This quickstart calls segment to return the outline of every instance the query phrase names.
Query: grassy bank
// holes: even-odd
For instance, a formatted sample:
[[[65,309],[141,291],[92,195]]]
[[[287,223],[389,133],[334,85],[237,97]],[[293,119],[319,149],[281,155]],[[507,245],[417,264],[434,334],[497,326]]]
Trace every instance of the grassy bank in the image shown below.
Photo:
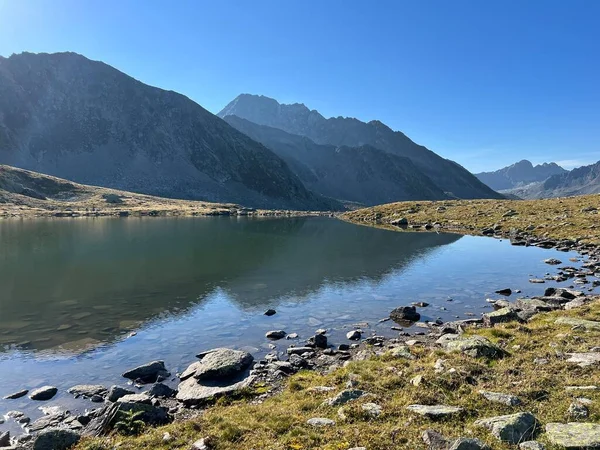
[[[290,378],[283,393],[259,403],[243,400],[232,402],[221,401],[197,418],[156,429],[149,429],[137,438],[116,436],[84,441],[76,448],[83,450],[122,449],[188,449],[196,439],[209,437],[211,448],[222,450],[267,449],[311,449],[344,450],[357,446],[364,446],[371,450],[387,450],[392,448],[425,449],[421,436],[425,429],[434,429],[451,438],[462,436],[477,437],[495,449],[516,448],[499,442],[486,430],[474,424],[476,419],[525,411],[532,412],[541,423],[570,421],[568,407],[575,398],[584,396],[592,400],[588,422],[600,422],[600,391],[570,391],[567,386],[600,385],[600,374],[595,366],[583,368],[568,362],[561,355],[568,352],[587,351],[600,342],[600,330],[575,330],[570,326],[556,324],[555,319],[561,315],[600,321],[600,300],[574,310],[540,314],[527,324],[508,323],[485,329],[472,329],[466,333],[484,335],[509,353],[502,359],[492,360],[471,358],[462,354],[415,346],[409,349],[415,359],[397,358],[388,353],[361,361],[354,361],[328,375],[304,372]],[[406,406],[413,403],[450,405],[464,408],[464,413],[447,420],[433,421],[407,411]],[[339,414],[339,407],[323,406],[324,400],[346,388],[349,380],[354,380],[355,387],[370,394],[343,407],[344,420]],[[523,405],[512,407],[490,402],[479,394],[480,390],[515,394],[522,400]],[[314,428],[307,424],[307,420],[315,416],[336,420],[336,426]],[[380,417],[372,417],[361,408],[364,403],[375,403],[383,408]],[[315,391],[316,386],[334,387],[332,392]],[[433,367],[439,358],[445,359],[442,370]],[[540,357],[548,361],[543,364],[533,362]],[[167,431],[172,440],[162,440]],[[547,444],[543,432],[539,439]],[[414,379],[422,376],[419,383]]]
[[[349,212],[340,216],[345,220],[359,224],[366,224],[398,229],[389,223],[401,218],[407,218],[409,225],[439,224],[439,229],[469,234],[480,234],[483,229],[499,226],[504,231],[519,230],[535,236],[557,239],[579,239],[600,245],[600,195],[585,196],[565,198],[521,201],[515,200],[468,200],[425,202],[398,202]]]

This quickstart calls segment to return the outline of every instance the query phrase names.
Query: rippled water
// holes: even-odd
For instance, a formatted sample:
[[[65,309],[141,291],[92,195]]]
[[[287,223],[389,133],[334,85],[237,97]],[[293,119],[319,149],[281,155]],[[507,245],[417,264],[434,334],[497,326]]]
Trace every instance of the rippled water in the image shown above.
[[[426,300],[430,306],[421,310],[424,319],[466,317],[468,313],[479,315],[491,307],[484,301],[500,288],[522,289],[524,295],[539,295],[547,285],[533,285],[527,282],[530,277],[541,277],[552,268],[541,261],[552,256],[564,260],[573,255],[535,248],[511,247],[509,243],[492,239],[430,233],[398,233],[358,226],[327,218],[151,218],[0,221],[0,397],[13,391],[48,384],[57,385],[63,392],[48,404],[66,404],[73,408],[83,407],[63,391],[77,383],[123,384],[119,374],[128,368],[155,359],[164,359],[173,373],[186,367],[199,351],[219,346],[245,348],[259,356],[269,350],[264,332],[280,328],[306,339],[318,328],[329,328],[330,342],[341,344],[350,325],[367,321],[372,331],[392,336],[391,323],[376,323],[395,307]],[[0,402],[0,415],[11,409],[22,409],[35,416],[33,403],[26,399]],[[271,318],[262,314],[268,307],[278,310]],[[279,341],[278,349],[283,351],[290,341]]]

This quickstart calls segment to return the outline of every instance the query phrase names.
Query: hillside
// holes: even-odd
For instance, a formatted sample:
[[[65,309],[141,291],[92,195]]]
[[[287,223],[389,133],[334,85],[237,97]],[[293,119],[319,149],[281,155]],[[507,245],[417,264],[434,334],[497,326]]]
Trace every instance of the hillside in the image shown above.
[[[531,183],[542,182],[552,176],[565,174],[569,172],[555,163],[545,163],[534,166],[529,160],[523,160],[516,163],[493,172],[484,172],[475,174],[481,181],[493,189],[499,191],[512,189],[527,185]]]
[[[442,199],[449,198],[430,179],[417,169],[410,159],[394,155],[367,145],[356,148],[352,147],[317,144],[307,137],[291,134],[279,129],[257,124],[233,115],[227,115],[224,119],[232,126],[268,148],[281,157],[301,180],[307,188],[315,192],[340,201],[372,205],[402,200],[423,199]]]
[[[452,161],[445,159],[423,146],[417,144],[401,132],[394,131],[380,121],[362,122],[356,119],[339,117],[326,119],[317,110],[311,110],[302,104],[284,105],[271,98],[256,95],[242,94],[227,105],[218,115],[222,117],[234,115],[258,124],[280,129],[289,133],[307,137],[316,143],[338,146],[359,147],[368,145],[398,156],[410,159],[418,169],[434,183],[437,187],[448,195],[460,198],[501,198],[501,195],[486,186],[464,168]]]
[[[93,186],[84,185],[66,180],[0,164],[0,217],[43,217],[47,216],[66,217],[91,216],[141,216],[174,215],[180,216],[203,215],[267,215],[278,214],[278,211],[255,210],[234,204],[216,203],[164,198]],[[297,212],[282,211],[281,214],[305,214]]]
[[[192,199],[216,202],[235,202],[254,207],[308,209],[328,209],[341,207],[309,192],[281,159],[183,95],[146,85],[107,65],[73,53],[41,54],[22,53],[8,58],[0,57],[0,163],[49,174],[83,183],[166,197]]]

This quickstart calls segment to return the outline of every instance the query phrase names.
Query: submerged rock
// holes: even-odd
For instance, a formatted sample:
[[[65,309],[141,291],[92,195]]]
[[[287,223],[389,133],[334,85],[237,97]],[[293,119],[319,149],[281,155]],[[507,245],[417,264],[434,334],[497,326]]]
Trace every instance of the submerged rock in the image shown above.
[[[502,441],[514,444],[528,440],[533,438],[537,422],[535,417],[531,413],[525,412],[520,413],[494,417],[477,420],[475,424],[489,429],[495,437]]]
[[[3,399],[5,400],[14,399],[18,399],[27,395],[29,391],[26,389],[4,396]]]
[[[548,423],[545,428],[547,440],[554,445],[574,450],[578,449],[582,450],[587,449],[600,449],[600,424],[592,423],[570,423],[566,424],[558,423]]]

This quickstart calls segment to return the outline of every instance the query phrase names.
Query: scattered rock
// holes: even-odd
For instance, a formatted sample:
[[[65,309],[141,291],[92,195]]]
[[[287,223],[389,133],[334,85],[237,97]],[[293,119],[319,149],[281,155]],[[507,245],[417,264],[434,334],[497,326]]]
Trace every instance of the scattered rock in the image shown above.
[[[443,405],[421,405],[415,404],[405,407],[409,410],[423,416],[433,419],[437,419],[460,413],[463,411],[463,408],[451,406]]]
[[[336,422],[332,420],[327,418],[312,418],[307,421],[307,424],[312,426],[314,427],[318,427],[335,426]]]
[[[313,348],[309,347],[289,347],[287,350],[287,354],[290,355],[301,355],[305,353],[308,353],[313,352]]]
[[[99,385],[76,385],[67,390],[67,391],[76,397],[84,396],[83,397],[91,398],[96,395],[103,396],[108,392],[105,386]]]
[[[573,326],[580,326],[586,329],[593,330],[600,330],[600,322],[581,319],[574,318],[570,317],[560,317],[554,322],[557,324]]]
[[[361,407],[364,412],[369,416],[373,418],[379,417],[382,413],[383,411],[381,406],[374,403],[366,403],[361,406]]]
[[[115,402],[119,399],[126,395],[130,395],[135,393],[136,392],[120,387],[121,386],[112,385],[108,392],[107,399],[111,402]]]
[[[423,431],[422,437],[423,441],[427,446],[429,450],[448,450],[450,446],[450,441],[444,437],[441,433],[430,429]]]
[[[568,449],[596,449],[600,448],[600,424],[592,423],[570,423],[566,424],[558,423],[548,423],[545,428],[547,438],[551,444]]]
[[[546,448],[542,443],[535,441],[527,441],[519,444],[519,449],[522,450],[545,450]]]
[[[349,402],[357,399],[365,395],[365,392],[361,390],[355,390],[349,389],[341,392],[336,396],[325,401],[324,404],[331,406],[337,406],[342,405]]]
[[[33,450],[67,450],[69,449],[79,442],[80,438],[79,434],[71,430],[65,429],[51,429],[43,431],[36,436],[33,441]]]
[[[551,265],[557,265],[562,264],[562,261],[559,260],[554,258],[552,258],[544,260],[544,263]]]
[[[495,437],[502,441],[516,444],[533,438],[537,422],[535,418],[531,413],[525,412],[515,414],[507,415],[477,420],[475,424],[489,429]]]
[[[36,389],[30,393],[29,398],[33,400],[42,401],[46,401],[51,399],[57,394],[58,390],[56,387],[50,386],[43,386],[43,387]]]
[[[19,391],[8,395],[4,397],[2,398],[6,400],[13,399],[18,399],[27,395],[29,391],[26,389]]]
[[[390,314],[390,318],[394,321],[402,325],[406,322],[415,322],[419,321],[421,316],[416,310],[415,306],[405,306],[399,307],[394,309]]]
[[[587,353],[569,353],[565,354],[568,356],[567,362],[573,363],[578,365],[581,367],[585,367],[600,364],[600,352],[589,352]]]
[[[490,447],[478,439],[468,438],[459,438],[453,443],[449,450],[491,450]]]
[[[415,359],[415,356],[411,354],[409,349],[408,347],[404,345],[400,345],[400,346],[395,347],[388,351],[387,354],[388,354],[395,358],[414,359]]]
[[[502,308],[490,313],[484,314],[484,322],[488,325],[492,326],[499,323],[503,323],[520,320],[518,315],[516,311],[511,308],[505,307],[507,308]]]
[[[348,332],[346,335],[347,339],[352,340],[360,340],[362,336],[361,332],[357,330],[355,330]]]
[[[492,343],[487,339],[481,336],[476,335],[474,336],[461,336],[445,341],[443,345],[447,351],[458,351],[475,358],[485,357],[494,359],[504,356],[504,351]]]
[[[277,340],[282,339],[286,337],[286,332],[282,330],[271,330],[273,331],[268,331],[265,336],[269,339],[273,340]]]
[[[315,334],[310,340],[311,343],[315,345],[315,347],[323,349],[326,349],[328,346],[328,341],[327,337],[323,334]]]
[[[177,391],[166,385],[162,383],[155,383],[148,392],[148,395],[152,397],[163,398],[169,398],[174,397]]]
[[[191,450],[210,450],[209,441],[207,438],[203,438],[196,441],[192,444]]]
[[[144,383],[153,383],[164,380],[171,374],[166,369],[164,361],[152,361],[152,362],[142,365],[127,371],[122,376],[126,378]]]
[[[403,217],[404,218],[399,218],[391,220],[390,223],[392,225],[400,227],[405,227],[409,225],[408,219]]]
[[[254,360],[253,356],[249,353],[244,351],[234,350],[226,348],[218,348],[206,354],[199,363],[192,364],[188,369],[194,367],[194,372],[193,377],[198,380],[212,380],[232,377],[237,375],[248,368]]]
[[[493,392],[485,391],[478,391],[483,397],[492,402],[499,403],[509,406],[517,406],[521,404],[521,400],[517,397],[513,395]]]
[[[570,404],[568,409],[568,413],[571,418],[575,420],[581,420],[589,418],[589,410],[586,405],[581,402],[577,400]]]
[[[501,289],[494,292],[500,295],[508,296],[512,295],[512,290],[509,288],[504,288],[506,289]]]
[[[179,383],[178,392],[176,396],[177,400],[188,406],[199,404],[220,396],[234,394],[250,386],[254,379],[251,375],[245,378],[241,377],[230,380],[216,381],[210,381],[204,382],[191,377]]]

